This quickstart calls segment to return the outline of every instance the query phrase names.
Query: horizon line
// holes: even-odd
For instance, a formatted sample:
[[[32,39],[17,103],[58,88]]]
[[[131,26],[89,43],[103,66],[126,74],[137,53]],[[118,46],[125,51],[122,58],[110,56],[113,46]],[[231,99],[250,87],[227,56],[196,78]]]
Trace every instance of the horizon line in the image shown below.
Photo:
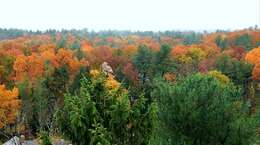
[[[242,28],[226,28],[208,29],[201,29],[203,30],[195,29],[188,29],[180,28],[172,29],[154,30],[139,30],[131,29],[114,29],[116,28],[101,29],[97,30],[85,27],[86,28],[58,28],[60,29],[54,28],[34,29],[21,28],[11,27],[0,27],[0,29],[11,30],[18,30],[30,32],[45,32],[54,30],[59,32],[66,31],[73,31],[71,30],[79,31],[96,32],[94,33],[105,32],[113,31],[124,32],[130,32],[134,33],[139,32],[152,32],[157,33],[170,31],[172,32],[176,31],[177,32],[209,32],[226,31],[228,32],[233,31],[239,31],[244,30],[255,29],[253,30],[259,29],[258,25],[253,25],[255,26],[250,26]]]

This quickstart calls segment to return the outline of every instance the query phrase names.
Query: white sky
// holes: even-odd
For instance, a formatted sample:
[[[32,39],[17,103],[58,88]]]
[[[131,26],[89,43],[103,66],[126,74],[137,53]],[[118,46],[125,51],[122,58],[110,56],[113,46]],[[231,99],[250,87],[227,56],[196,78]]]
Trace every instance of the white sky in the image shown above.
[[[78,29],[87,28],[90,30],[106,30],[110,29],[125,30],[151,30],[155,31],[164,30],[197,30],[234,29],[240,29],[259,24],[259,2],[260,0],[0,0],[0,28],[18,28],[34,30],[43,30],[51,28],[54,29],[70,29],[74,28]]]

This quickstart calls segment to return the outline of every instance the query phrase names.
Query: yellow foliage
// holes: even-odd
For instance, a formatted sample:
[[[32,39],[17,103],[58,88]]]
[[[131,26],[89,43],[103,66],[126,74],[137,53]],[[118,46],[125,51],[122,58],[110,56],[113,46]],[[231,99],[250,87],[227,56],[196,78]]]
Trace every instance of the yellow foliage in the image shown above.
[[[186,49],[186,53],[183,49],[184,52],[177,52],[180,53],[184,53],[182,54],[177,55],[177,59],[182,63],[184,64],[188,64],[192,62],[193,61],[200,61],[204,59],[205,57],[206,59],[206,52],[204,52],[201,48],[193,47],[191,49],[190,47],[187,51]]]
[[[191,48],[188,50],[188,54],[186,55],[190,56],[193,60],[199,61],[206,57],[206,53],[200,48],[194,47],[195,48]]]
[[[105,87],[109,90],[113,90],[114,89],[119,88],[120,84],[119,82],[115,80],[113,76],[109,74],[109,75],[105,83]]]
[[[218,71],[214,70],[209,72],[208,71],[208,75],[209,75],[215,78],[221,82],[222,84],[226,84],[230,83],[230,79],[225,75]]]
[[[90,75],[94,78],[98,78],[96,77],[100,76],[100,71],[96,70],[90,70]]]
[[[188,64],[192,62],[192,58],[184,55],[182,55],[177,58],[180,62],[184,64]]]
[[[112,90],[118,88],[119,88],[120,84],[119,82],[115,80],[113,75],[109,74],[108,74],[107,78],[105,80],[105,86],[108,90]],[[90,70],[90,74],[92,78],[96,79],[101,76],[101,74],[99,70],[93,69],[95,70]]]

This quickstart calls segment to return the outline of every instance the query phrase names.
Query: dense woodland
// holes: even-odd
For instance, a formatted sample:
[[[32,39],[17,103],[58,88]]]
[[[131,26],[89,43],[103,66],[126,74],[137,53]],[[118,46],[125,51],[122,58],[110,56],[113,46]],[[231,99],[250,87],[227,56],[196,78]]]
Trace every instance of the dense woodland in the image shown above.
[[[50,30],[42,32],[29,31],[14,29],[0,29],[0,140],[4,142],[14,136],[23,136],[27,139],[40,139],[42,145],[50,145],[52,138],[59,137],[69,141],[76,145],[252,145],[256,145],[260,126],[258,114],[260,110],[260,30],[255,27],[243,30],[234,31],[198,32],[188,31],[184,32],[178,31],[152,32],[109,31],[91,32],[87,30],[64,30],[60,31]],[[108,72],[103,69],[103,65],[112,69]]]

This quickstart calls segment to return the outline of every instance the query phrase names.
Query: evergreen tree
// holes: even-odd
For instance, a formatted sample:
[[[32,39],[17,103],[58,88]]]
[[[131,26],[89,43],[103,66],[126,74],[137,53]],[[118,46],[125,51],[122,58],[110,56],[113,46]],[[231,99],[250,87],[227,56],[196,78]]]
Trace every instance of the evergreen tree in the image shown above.
[[[118,82],[114,80],[111,76],[107,77],[97,71],[91,71],[92,77],[88,78],[83,78],[82,80],[79,94],[74,95],[70,94],[65,95],[64,107],[59,111],[57,113],[57,119],[60,125],[61,132],[75,143],[79,145],[100,144],[135,145],[143,145],[148,144],[152,134],[153,128],[153,107],[147,106],[146,100],[141,96],[135,101],[131,102],[127,90],[123,89]]]
[[[168,45],[162,44],[164,45],[161,45],[160,51],[158,51],[155,55],[155,60],[154,64],[155,66],[155,70],[159,76],[163,76],[166,72],[170,72],[174,71],[174,66],[173,59],[171,57],[171,47]]]
[[[223,55],[217,59],[216,66],[216,68],[231,79],[233,83],[242,87],[243,89],[243,93],[246,93],[248,84],[253,80],[251,79],[253,66],[250,64],[242,60],[238,60],[228,57],[230,56]]]
[[[140,45],[142,46],[139,46],[137,53],[134,57],[133,59],[133,63],[136,69],[138,70],[141,82],[144,84],[152,79],[154,65],[153,64],[153,56],[154,56],[152,51],[146,46],[144,45]]]
[[[159,110],[158,113],[159,117],[160,129],[164,129],[165,133],[163,133],[164,142],[168,142],[168,144],[185,145],[233,145],[237,144],[244,145],[249,145],[254,142],[255,130],[255,118],[248,116],[247,112],[248,108],[242,100],[240,91],[231,83],[225,85],[213,77],[208,75],[194,74],[174,84],[159,81],[157,89],[154,90],[153,95],[158,98],[158,106]]]
[[[67,38],[65,36],[61,36],[63,37],[59,39],[56,43],[56,48],[58,49],[62,48],[66,48],[67,44]]]
[[[235,45],[243,47],[244,49],[249,51],[250,50],[252,49],[252,39],[250,35],[248,34],[244,34],[242,35],[237,38],[236,37],[235,44]]]
[[[215,40],[215,42],[217,45],[219,47],[223,50],[227,48],[228,46],[228,42],[226,38],[222,38],[222,36],[220,35],[218,35]]]
[[[73,42],[71,46],[72,51],[73,50],[77,50],[81,48],[81,45],[79,40],[77,40]]]
[[[81,83],[80,81],[85,77],[89,78],[89,69],[85,67],[81,67],[79,71],[76,75],[72,83],[69,88],[71,94],[72,93],[78,93],[80,91]]]

